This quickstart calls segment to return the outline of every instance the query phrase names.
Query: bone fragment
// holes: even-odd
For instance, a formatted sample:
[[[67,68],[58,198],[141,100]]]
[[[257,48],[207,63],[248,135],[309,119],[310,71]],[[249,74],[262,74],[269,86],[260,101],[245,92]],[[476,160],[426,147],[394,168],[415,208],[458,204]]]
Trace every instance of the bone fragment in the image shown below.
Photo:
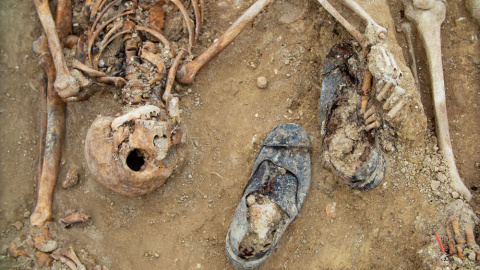
[[[364,119],[367,119],[368,118],[376,112],[376,108],[375,105],[372,105],[367,111],[364,116]]]
[[[47,52],[43,52],[40,58],[40,65],[46,74],[48,82],[47,91],[47,119],[46,140],[44,156],[41,175],[38,181],[38,194],[36,207],[30,218],[32,226],[42,227],[47,220],[52,220],[52,209],[53,195],[60,162],[61,152],[61,147],[63,140],[63,136],[65,128],[65,104],[62,100],[57,92],[53,88],[53,83],[55,79],[55,69],[51,55]]]
[[[383,107],[384,110],[388,110],[392,105],[397,103],[402,97],[405,94],[406,90],[398,86],[396,86],[391,94],[387,99],[384,104]]]
[[[179,83],[185,84],[189,84],[193,83],[194,78],[200,69],[211,60],[219,54],[240,34],[247,24],[249,24],[260,12],[267,5],[274,0],[258,0],[238,18],[226,32],[203,53],[194,60],[184,65],[180,66],[177,72],[176,79]]]
[[[91,10],[90,17],[90,21],[93,21],[95,18],[97,13],[100,8],[100,6],[104,0],[95,0],[95,1]]]
[[[62,183],[62,187],[66,189],[75,185],[78,183],[78,173],[74,170],[69,170],[66,177]]]
[[[198,39],[202,23],[202,15],[199,6],[198,0],[193,0],[191,1],[193,6],[195,18],[195,43]]]
[[[74,68],[80,70],[86,74],[91,77],[105,77],[106,75],[105,73],[94,69],[89,67],[86,65],[75,59],[71,61]]]
[[[361,44],[362,44],[364,38],[363,34],[362,34],[354,27],[326,0],[318,0],[318,1],[327,11],[329,13],[339,22],[340,22],[345,29]]]
[[[83,265],[78,257],[75,253],[72,247],[67,247],[69,248],[66,248],[59,250],[59,254],[69,259],[74,262],[78,270],[84,270],[86,269],[84,265]]]
[[[386,34],[387,30],[383,27],[377,24],[369,14],[359,5],[353,0],[342,0],[340,1],[349,8],[366,22],[374,28],[377,36],[383,40],[386,38]]]
[[[34,255],[37,261],[37,266],[41,268],[45,266],[49,267],[50,266],[52,265],[53,259],[54,258],[51,258],[50,254],[44,252],[38,251],[34,253]]]
[[[174,49],[170,44],[170,43],[161,33],[149,28],[141,26],[136,26],[135,29],[137,30],[144,31],[152,35],[159,40],[163,44],[166,49],[170,50],[172,57],[175,57],[175,53]]]
[[[144,117],[145,118],[149,118],[153,115],[157,115],[159,114],[161,110],[157,107],[153,105],[146,105],[135,109],[119,117],[115,118],[112,122],[111,127],[113,131],[115,131],[122,125],[127,122]]]
[[[416,63],[416,58],[413,44],[412,39],[412,32],[410,23],[405,22],[401,24],[402,33],[403,31],[405,39],[406,40],[408,49],[411,59],[411,68],[412,72],[418,92],[420,92],[420,83],[418,75],[418,71]]]
[[[185,22],[187,26],[189,38],[188,41],[188,50],[189,54],[191,54],[191,50],[195,42],[195,36],[194,25],[193,21],[189,18],[187,10],[185,8],[182,3],[178,0],[171,0],[179,9],[181,12],[184,18]]]
[[[362,89],[362,95],[361,93],[362,98],[360,114],[364,114],[366,110],[367,105],[369,98],[371,87],[372,77],[372,73],[371,75],[370,71],[366,70],[364,73],[364,79]]]
[[[369,131],[375,128],[376,128],[380,127],[380,123],[379,121],[375,121],[375,122],[371,124],[366,126],[365,129],[367,131]]]
[[[449,253],[450,255],[457,254],[457,252],[455,246],[455,240],[453,234],[453,233],[450,227],[447,222],[446,229],[447,234],[449,241],[448,239],[447,245],[448,243]]]
[[[76,69],[74,69],[71,71],[71,75],[76,79],[79,84],[80,88],[83,88],[81,89],[88,87],[92,84],[91,80],[85,77],[82,72]],[[68,97],[67,100],[69,99]]]
[[[67,98],[76,95],[79,91],[79,85],[75,79],[68,70],[60,40],[57,34],[57,30],[50,11],[48,0],[34,0],[39,17],[47,37],[50,50],[56,70],[56,77],[54,84],[55,89],[62,98]]]
[[[97,81],[101,83],[112,84],[116,87],[119,88],[123,88],[127,83],[127,82],[124,78],[120,77],[101,77],[97,78]]]
[[[406,9],[405,13],[408,19],[414,22],[420,35],[423,40],[429,67],[433,92],[432,90],[434,105],[436,132],[440,150],[448,166],[450,175],[452,188],[461,194],[467,201],[471,200],[472,196],[470,192],[463,182],[459,175],[456,165],[450,138],[446,104],[444,80],[441,49],[441,25],[445,18],[446,9],[445,4],[441,1],[436,1],[431,9],[425,10],[415,8],[409,0],[403,0]]]
[[[175,74],[176,76],[178,66],[185,53],[185,50],[181,50],[175,59],[171,67],[170,68],[168,76],[164,93],[162,97],[163,100],[166,104],[168,109],[169,103],[173,96],[171,92],[172,87],[175,80]]]
[[[367,124],[367,125],[372,123],[373,122],[377,119],[377,116],[374,114],[372,115],[366,119],[365,123]]]
[[[477,265],[480,261],[480,246],[476,243],[474,233],[474,225],[473,223],[469,223],[464,226],[465,228],[466,242],[467,246],[475,252],[476,256],[476,259]]]
[[[463,249],[465,248],[465,244],[466,242],[462,235],[461,235],[459,227],[458,219],[454,219],[456,220],[452,220],[452,227],[454,232],[455,240],[456,244],[457,256],[462,259],[464,258],[463,253]]]
[[[60,223],[65,227],[69,227],[73,224],[78,223],[83,223],[87,222],[90,218],[90,217],[86,215],[84,211],[80,209],[81,210],[75,211],[67,211],[66,216],[65,218],[59,220]]]
[[[380,92],[377,94],[376,98],[378,101],[382,101],[384,98],[386,94],[391,88],[393,85],[393,83],[389,82],[385,82],[385,83],[382,88]]]
[[[395,118],[404,106],[406,104],[406,100],[404,99],[400,99],[400,101],[392,107],[392,108],[387,114],[387,118],[390,119],[390,120]]]
[[[59,34],[59,39],[62,40],[72,33],[72,0],[59,0],[57,4],[56,17],[56,27]]]
[[[17,258],[21,256],[28,257],[30,257],[25,250],[26,249],[22,246],[17,247],[14,242],[11,242],[8,249],[9,255],[13,258]]]

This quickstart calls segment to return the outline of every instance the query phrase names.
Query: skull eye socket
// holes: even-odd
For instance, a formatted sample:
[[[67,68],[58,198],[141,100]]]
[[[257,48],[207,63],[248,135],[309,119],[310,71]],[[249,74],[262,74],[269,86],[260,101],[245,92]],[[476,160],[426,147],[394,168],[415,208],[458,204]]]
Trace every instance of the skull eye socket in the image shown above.
[[[141,153],[139,149],[135,149],[131,151],[127,157],[126,162],[127,165],[131,170],[136,171],[141,171],[145,162],[143,154]]]

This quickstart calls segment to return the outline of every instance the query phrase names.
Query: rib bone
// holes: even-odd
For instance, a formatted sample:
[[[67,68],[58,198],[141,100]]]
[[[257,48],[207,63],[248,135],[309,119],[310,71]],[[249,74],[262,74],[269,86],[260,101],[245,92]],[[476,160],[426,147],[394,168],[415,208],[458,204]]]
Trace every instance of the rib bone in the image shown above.
[[[179,67],[176,77],[177,81],[184,84],[189,84],[193,83],[194,78],[200,69],[211,60],[219,54],[240,34],[247,24],[251,22],[260,12],[260,11],[273,0],[258,0],[238,18],[226,32],[203,53],[194,60],[184,65]]]
[[[50,50],[56,70],[56,77],[54,85],[55,89],[61,97],[65,99],[79,93],[79,86],[76,80],[70,73],[67,67],[62,47],[49,6],[48,0],[34,0],[39,17],[47,37]]]
[[[433,91],[432,90],[434,104],[435,120],[437,137],[439,142],[439,147],[443,156],[447,163],[451,179],[451,187],[464,196],[467,201],[471,200],[472,196],[460,177],[456,166],[449,133],[449,127],[447,115],[445,91],[441,49],[441,25],[445,18],[446,9],[444,3],[440,1],[435,1],[432,7],[427,10],[415,7],[410,0],[403,0],[406,11],[405,12],[408,19],[414,22],[423,40],[425,49],[427,56],[431,80]]]

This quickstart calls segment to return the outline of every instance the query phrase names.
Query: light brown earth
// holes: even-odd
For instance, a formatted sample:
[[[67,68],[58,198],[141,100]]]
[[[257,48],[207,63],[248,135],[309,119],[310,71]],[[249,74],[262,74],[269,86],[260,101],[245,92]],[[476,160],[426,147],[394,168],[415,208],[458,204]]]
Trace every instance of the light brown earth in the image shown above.
[[[446,169],[436,151],[430,83],[423,49],[418,38],[414,39],[420,73],[422,99],[429,122],[425,149],[409,149],[394,141],[397,150],[387,156],[387,176],[382,185],[370,192],[352,191],[338,178],[322,167],[320,158],[322,149],[318,116],[318,103],[321,81],[320,70],[327,51],[335,44],[351,37],[315,0],[277,0],[272,3],[226,50],[200,72],[193,85],[180,87],[182,116],[186,128],[184,165],[177,168],[165,185],[148,195],[132,198],[115,194],[94,181],[86,166],[83,153],[83,142],[88,128],[97,115],[115,112],[122,107],[113,97],[119,90],[107,87],[87,101],[68,105],[66,139],[59,176],[62,181],[70,169],[77,169],[80,175],[79,185],[64,190],[58,180],[53,207],[55,221],[48,224],[61,247],[72,246],[89,270],[98,264],[114,269],[232,269],[225,254],[224,242],[225,236],[249,175],[253,161],[266,135],[278,124],[292,122],[299,124],[307,131],[312,142],[312,184],[298,219],[290,225],[273,255],[262,269],[421,269],[430,267],[424,263],[425,245],[436,245],[434,234],[438,233],[446,244],[444,205],[452,200],[452,193],[445,178]],[[7,255],[8,244],[17,236],[28,233],[30,229],[28,216],[35,207],[38,145],[39,90],[42,73],[32,50],[32,42],[43,33],[32,1],[5,0],[0,2],[0,245],[0,269],[28,269],[33,265],[23,258],[16,260]],[[480,58],[479,26],[471,19],[462,1],[447,1],[447,19],[442,27],[442,45],[450,130],[460,175],[474,196],[471,203],[475,211],[480,211]],[[254,1],[236,0],[207,1],[205,24],[193,54],[198,55],[212,43]],[[369,10],[370,0],[359,1],[379,23],[386,27],[406,52],[403,35],[395,31],[401,19],[402,5],[400,1],[389,1],[388,12]],[[82,209],[91,217],[91,221],[65,229],[58,222],[68,209]],[[269,80],[267,89],[257,89],[256,82],[258,76],[264,76]],[[417,162],[412,158],[413,152],[425,152],[425,158]],[[428,258],[434,263],[441,256],[437,247]],[[19,220],[24,227],[18,231],[12,224]],[[376,1],[376,5],[383,5],[385,1]],[[350,17],[356,24],[359,18]]]

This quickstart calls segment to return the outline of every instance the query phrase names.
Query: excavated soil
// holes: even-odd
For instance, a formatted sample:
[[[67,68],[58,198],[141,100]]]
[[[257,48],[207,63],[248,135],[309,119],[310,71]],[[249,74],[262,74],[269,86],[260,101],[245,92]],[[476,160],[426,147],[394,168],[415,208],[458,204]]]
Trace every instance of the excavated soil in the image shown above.
[[[251,166],[264,138],[277,125],[288,122],[298,123],[307,131],[312,143],[312,184],[299,217],[288,227],[275,252],[262,269],[422,269],[439,265],[463,268],[458,260],[450,262],[441,254],[434,235],[438,233],[445,244],[446,205],[459,195],[449,187],[446,167],[438,153],[434,130],[431,92],[425,54],[419,38],[414,38],[421,85],[421,96],[428,122],[424,148],[412,149],[391,138],[392,151],[387,154],[387,174],[382,184],[371,192],[352,191],[344,182],[322,167],[318,105],[321,81],[320,71],[327,51],[334,45],[352,37],[314,0],[277,0],[272,3],[239,36],[230,46],[200,72],[192,86],[178,86],[182,120],[185,126],[184,161],[165,184],[151,194],[139,197],[126,197],[108,190],[95,181],[86,166],[83,151],[86,132],[97,115],[114,113],[123,108],[118,99],[119,90],[106,86],[87,101],[67,105],[67,130],[53,207],[54,221],[47,224],[61,247],[72,246],[89,270],[98,264],[114,269],[233,269],[225,254],[225,235],[250,174]],[[12,259],[7,252],[8,244],[17,237],[30,231],[29,216],[36,204],[40,80],[44,78],[32,49],[32,42],[43,33],[32,1],[5,0],[0,2],[0,143],[0,269],[31,269],[34,265],[26,258]],[[474,196],[471,202],[474,211],[480,211],[480,79],[480,57],[479,28],[470,17],[462,1],[447,1],[447,18],[442,26],[442,43],[448,114],[453,147],[460,175]],[[204,28],[192,53],[199,56],[253,1],[247,0],[207,1]],[[363,0],[359,3],[389,32],[408,55],[403,34],[396,32],[403,15],[401,1],[375,1]],[[82,209],[92,218],[88,223],[65,228],[58,222],[71,209]],[[61,183],[71,168],[79,172],[79,184],[67,189],[62,188]],[[269,79],[266,90],[256,86],[259,75]],[[357,17],[349,16],[355,25],[362,25]],[[375,8],[383,5],[387,11]],[[350,11],[340,8],[344,14]]]

